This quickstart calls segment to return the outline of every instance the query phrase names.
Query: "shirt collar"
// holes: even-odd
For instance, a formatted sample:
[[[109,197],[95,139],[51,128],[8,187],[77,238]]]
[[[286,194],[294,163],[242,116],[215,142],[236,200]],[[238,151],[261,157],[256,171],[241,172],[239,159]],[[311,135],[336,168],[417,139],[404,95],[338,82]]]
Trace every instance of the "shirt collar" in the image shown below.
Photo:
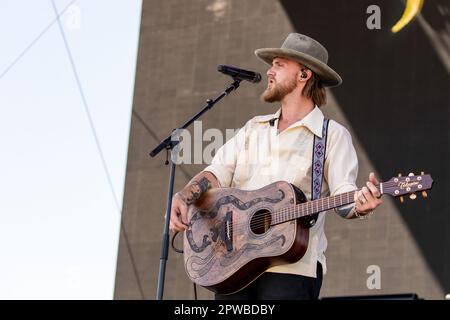
[[[281,108],[274,114],[262,115],[257,117],[256,121],[261,123],[266,122],[270,122],[268,121],[279,119],[281,112]]]
[[[315,105],[315,108],[302,119],[292,124],[289,128],[300,126],[304,126],[308,128],[311,132],[320,138],[322,138],[322,132],[324,116],[321,110]],[[281,107],[275,114],[271,114],[258,117],[257,122],[268,122],[274,119],[279,119],[281,112]]]

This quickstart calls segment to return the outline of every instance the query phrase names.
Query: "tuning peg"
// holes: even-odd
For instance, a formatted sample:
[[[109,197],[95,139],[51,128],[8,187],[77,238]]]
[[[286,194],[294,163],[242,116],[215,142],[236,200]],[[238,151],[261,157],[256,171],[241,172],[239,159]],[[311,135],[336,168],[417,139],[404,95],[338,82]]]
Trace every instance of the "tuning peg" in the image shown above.
[[[422,191],[422,193],[421,193],[424,198],[428,197],[427,196],[427,195],[426,191]]]
[[[422,170],[421,175],[424,175],[424,172]]]
[[[410,194],[410,199],[413,200],[417,198],[415,197],[417,197],[415,193],[411,193],[413,194]]]
[[[398,177],[401,177],[403,175],[400,173],[398,173]]]
[[[401,203],[405,202],[404,201],[404,197],[402,196],[399,197]]]
[[[408,176],[414,176],[414,173],[409,173]]]

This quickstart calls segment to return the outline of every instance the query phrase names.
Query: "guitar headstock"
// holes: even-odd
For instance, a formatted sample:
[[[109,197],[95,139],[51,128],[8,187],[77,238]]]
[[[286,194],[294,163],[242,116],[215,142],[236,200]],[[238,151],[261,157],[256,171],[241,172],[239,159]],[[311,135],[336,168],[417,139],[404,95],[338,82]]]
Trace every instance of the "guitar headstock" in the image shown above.
[[[399,173],[398,177],[393,177],[389,180],[380,184],[380,191],[384,194],[389,194],[394,197],[400,197],[401,202],[403,202],[403,196],[409,194],[411,199],[414,200],[416,197],[416,192],[421,192],[423,197],[427,197],[426,190],[432,189],[433,180],[429,174],[424,174],[422,171],[421,175],[415,175],[411,173],[407,176],[403,176]]]

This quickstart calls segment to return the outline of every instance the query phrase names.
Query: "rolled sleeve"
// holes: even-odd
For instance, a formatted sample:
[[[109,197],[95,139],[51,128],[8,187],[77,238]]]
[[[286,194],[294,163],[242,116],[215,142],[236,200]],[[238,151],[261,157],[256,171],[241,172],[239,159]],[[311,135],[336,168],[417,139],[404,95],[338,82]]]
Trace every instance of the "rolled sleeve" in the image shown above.
[[[332,196],[357,189],[356,182],[358,171],[358,161],[356,152],[352,142],[351,136],[347,129],[333,121],[329,123],[333,125],[333,133],[329,136],[328,155],[325,162],[325,178],[328,184],[331,196]],[[345,216],[353,208],[354,204],[350,204],[336,209],[341,216]]]

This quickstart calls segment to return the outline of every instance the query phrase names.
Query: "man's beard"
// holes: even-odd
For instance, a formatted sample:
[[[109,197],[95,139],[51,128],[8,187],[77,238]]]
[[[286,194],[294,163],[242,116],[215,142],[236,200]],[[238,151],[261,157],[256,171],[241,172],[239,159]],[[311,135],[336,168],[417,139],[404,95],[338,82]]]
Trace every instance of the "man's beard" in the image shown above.
[[[269,87],[262,93],[261,98],[262,101],[271,103],[280,101],[287,95],[293,91],[297,86],[296,76],[292,79],[284,84],[274,84],[270,87]]]

